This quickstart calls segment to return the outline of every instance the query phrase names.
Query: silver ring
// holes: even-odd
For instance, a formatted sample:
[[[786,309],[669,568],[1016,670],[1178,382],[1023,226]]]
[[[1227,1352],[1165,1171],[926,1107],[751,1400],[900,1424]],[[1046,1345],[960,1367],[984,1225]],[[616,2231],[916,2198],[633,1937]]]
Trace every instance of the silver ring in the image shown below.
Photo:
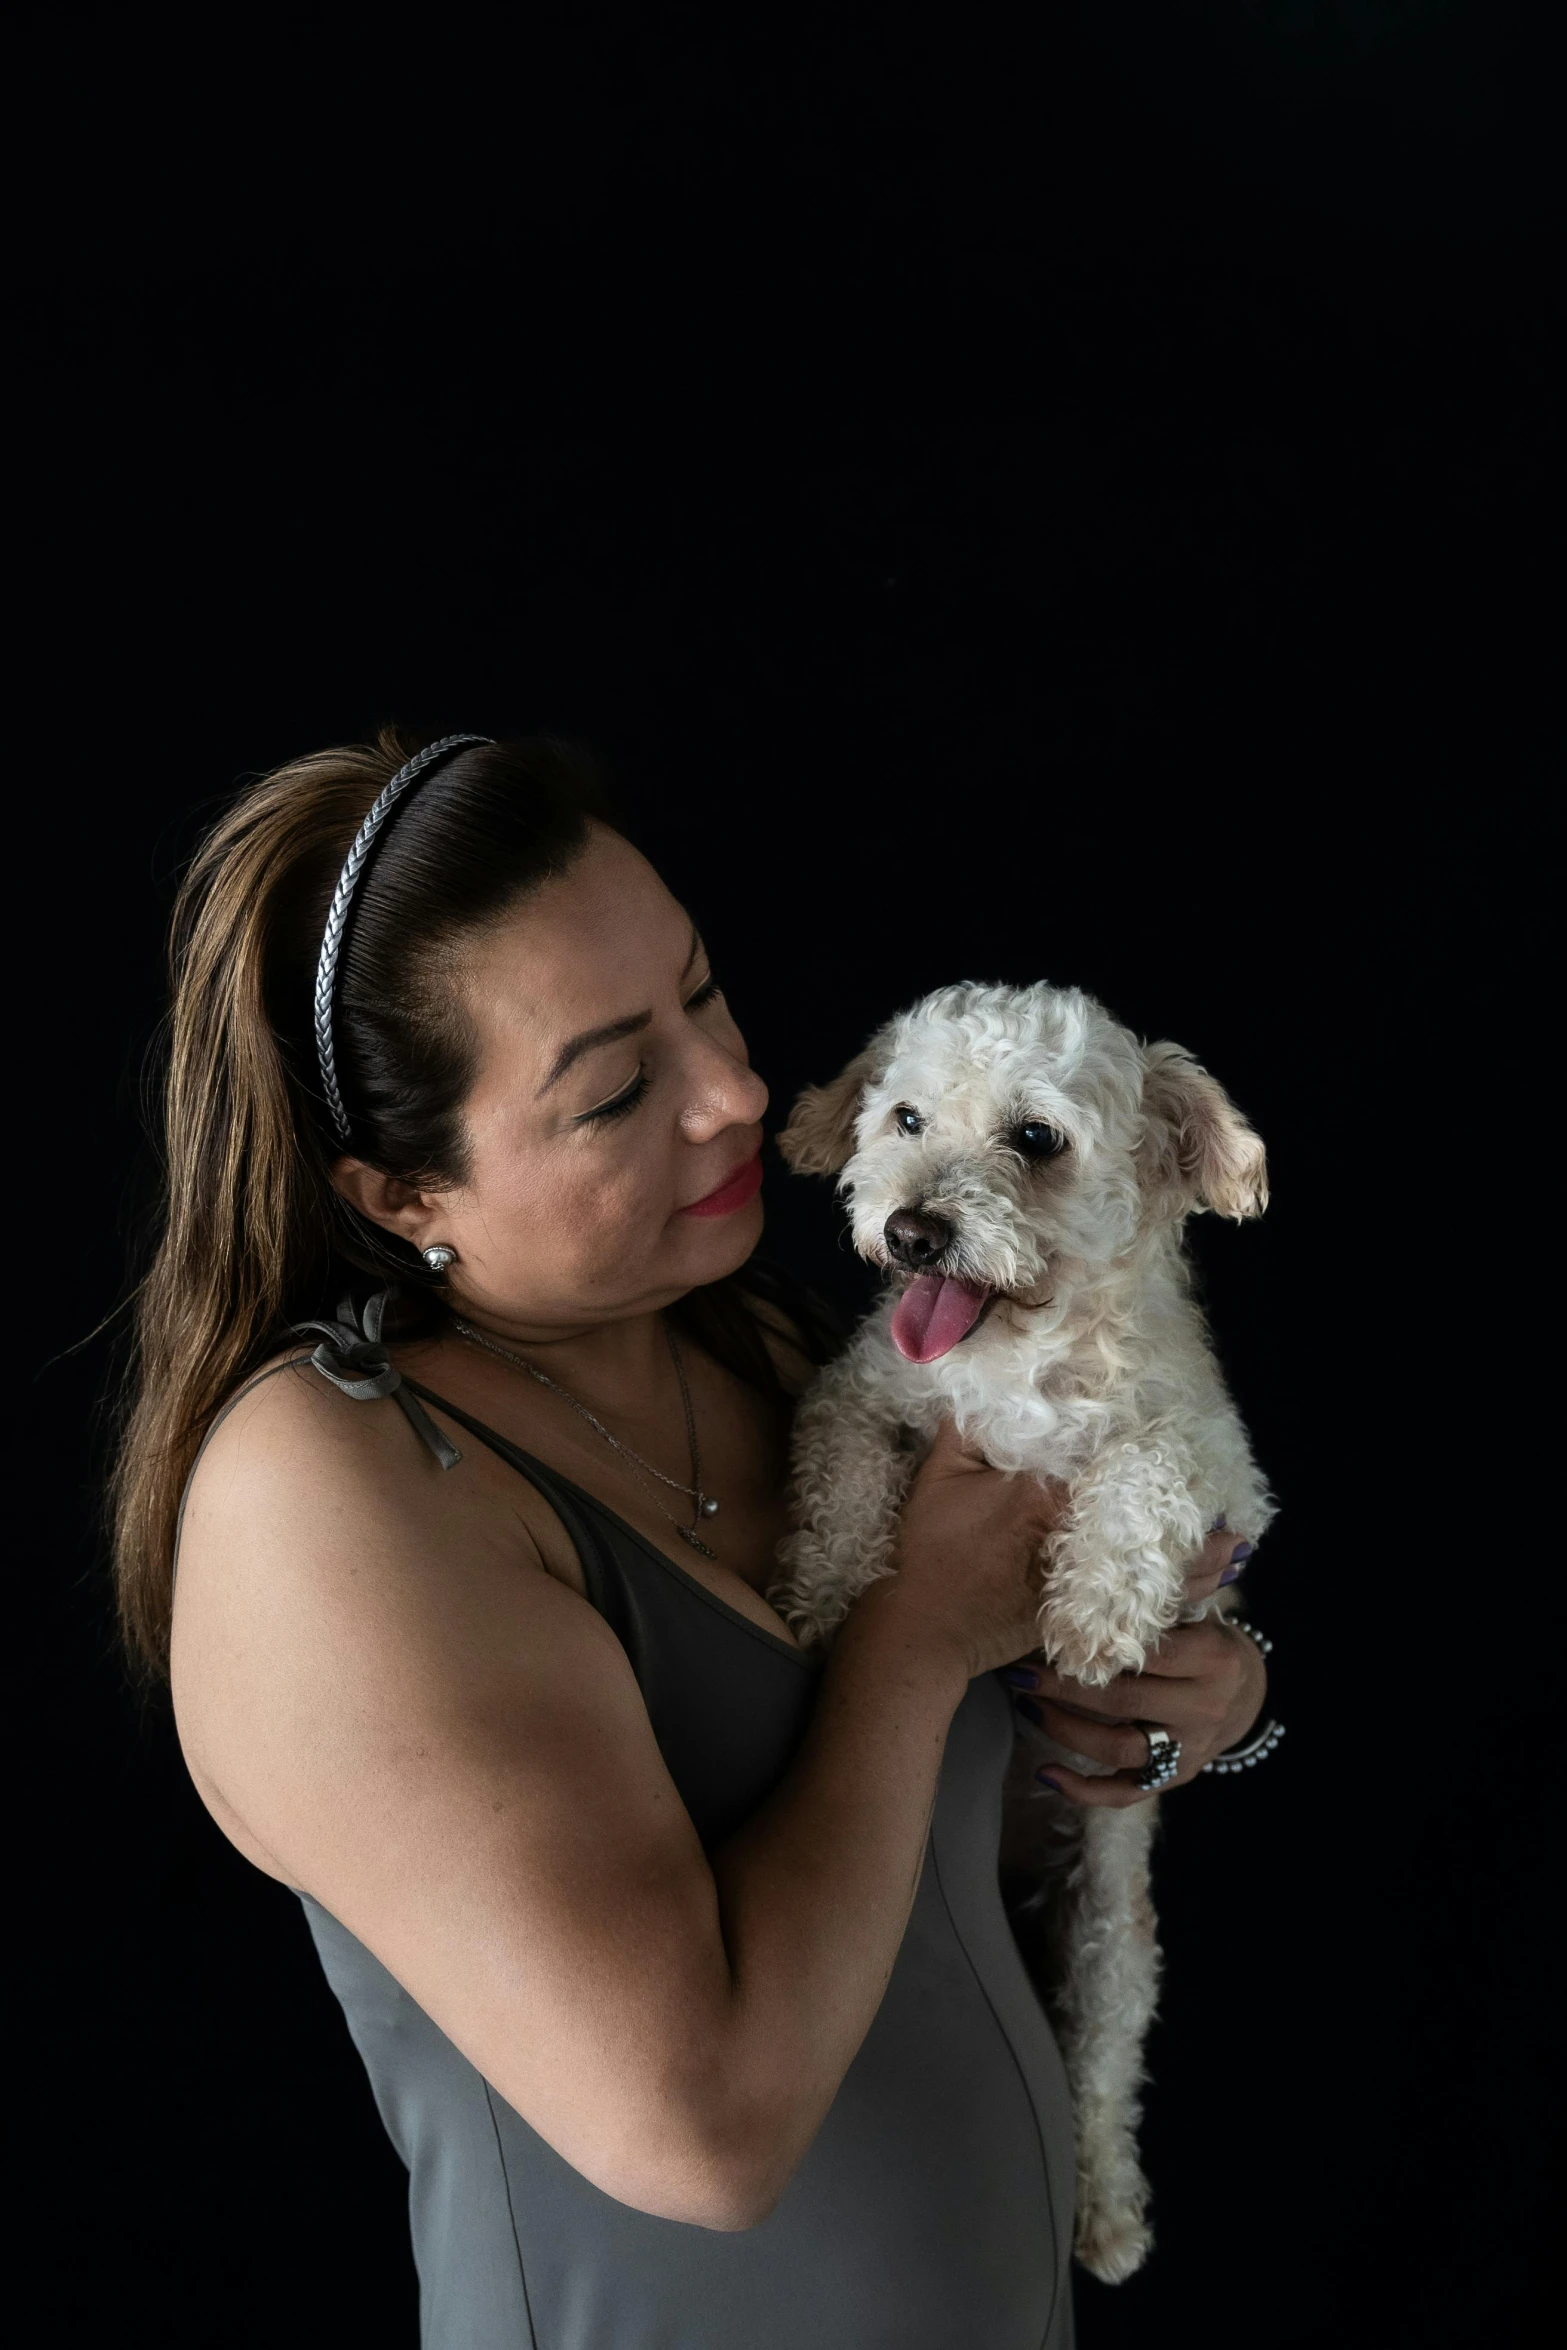
[[[1162,1728],[1142,1725],[1149,1749],[1148,1761],[1136,1784],[1144,1792],[1156,1792],[1172,1782],[1178,1773],[1181,1757],[1181,1743]]]

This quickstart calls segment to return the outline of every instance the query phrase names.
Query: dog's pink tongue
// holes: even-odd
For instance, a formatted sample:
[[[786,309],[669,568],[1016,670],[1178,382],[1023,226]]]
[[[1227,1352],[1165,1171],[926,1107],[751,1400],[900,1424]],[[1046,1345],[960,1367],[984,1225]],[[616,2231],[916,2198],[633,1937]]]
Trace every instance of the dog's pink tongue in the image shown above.
[[[891,1319],[891,1335],[902,1356],[917,1363],[929,1363],[941,1357],[962,1339],[977,1321],[989,1294],[985,1288],[936,1274],[917,1275],[902,1295]]]

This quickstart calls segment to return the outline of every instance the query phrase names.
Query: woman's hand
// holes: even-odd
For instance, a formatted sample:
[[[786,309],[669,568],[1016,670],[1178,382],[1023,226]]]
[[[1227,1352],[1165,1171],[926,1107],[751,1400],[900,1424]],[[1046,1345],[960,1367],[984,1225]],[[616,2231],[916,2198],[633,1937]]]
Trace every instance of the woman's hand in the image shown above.
[[[999,1471],[967,1450],[950,1422],[944,1423],[904,1503],[895,1556],[896,1574],[869,1587],[854,1609],[886,1609],[953,1656],[966,1682],[1027,1652],[1037,1643],[1045,1542],[1065,1512],[1067,1488]]]
[[[1146,1798],[1137,1781],[1149,1762],[1149,1743],[1141,1724],[1161,1727],[1181,1743],[1181,1763],[1171,1786],[1189,1783],[1212,1757],[1240,1741],[1261,1713],[1266,1695],[1266,1668],[1253,1639],[1216,1618],[1174,1627],[1150,1653],[1143,1673],[1120,1675],[1103,1689],[1090,1692],[1035,1656],[1007,1669],[1004,1677],[1018,1692],[1019,1711],[1054,1740],[1087,1759],[1106,1765],[1113,1776],[1089,1776],[1052,1760],[1035,1775],[1082,1805],[1120,1807]],[[1233,1577],[1236,1559],[1250,1556],[1250,1548],[1225,1531],[1212,1533],[1187,1578],[1187,1598],[1199,1602]]]

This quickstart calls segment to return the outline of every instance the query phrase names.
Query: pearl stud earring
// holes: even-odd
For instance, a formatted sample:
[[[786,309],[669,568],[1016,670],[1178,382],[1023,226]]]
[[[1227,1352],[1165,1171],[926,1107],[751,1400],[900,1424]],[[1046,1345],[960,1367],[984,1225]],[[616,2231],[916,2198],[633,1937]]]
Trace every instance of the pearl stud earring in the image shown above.
[[[421,1250],[423,1261],[432,1273],[438,1277],[444,1275],[448,1268],[457,1261],[457,1252],[448,1245],[436,1244]]]

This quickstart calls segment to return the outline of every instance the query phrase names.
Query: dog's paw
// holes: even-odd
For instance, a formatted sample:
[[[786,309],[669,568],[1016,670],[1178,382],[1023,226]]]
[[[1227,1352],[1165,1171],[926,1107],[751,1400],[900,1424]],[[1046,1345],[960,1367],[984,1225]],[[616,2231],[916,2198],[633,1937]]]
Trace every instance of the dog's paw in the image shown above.
[[[1090,1687],[1102,1687],[1122,1672],[1140,1672],[1145,1664],[1148,1643],[1122,1627],[1086,1620],[1077,1611],[1067,1611],[1047,1603],[1040,1613],[1040,1645],[1049,1662],[1063,1674]]]
[[[1104,2284],[1118,2284],[1131,2276],[1143,2265],[1152,2246],[1153,2234],[1140,2208],[1090,2202],[1079,2210],[1075,2245],[1076,2257],[1091,2274]]]

